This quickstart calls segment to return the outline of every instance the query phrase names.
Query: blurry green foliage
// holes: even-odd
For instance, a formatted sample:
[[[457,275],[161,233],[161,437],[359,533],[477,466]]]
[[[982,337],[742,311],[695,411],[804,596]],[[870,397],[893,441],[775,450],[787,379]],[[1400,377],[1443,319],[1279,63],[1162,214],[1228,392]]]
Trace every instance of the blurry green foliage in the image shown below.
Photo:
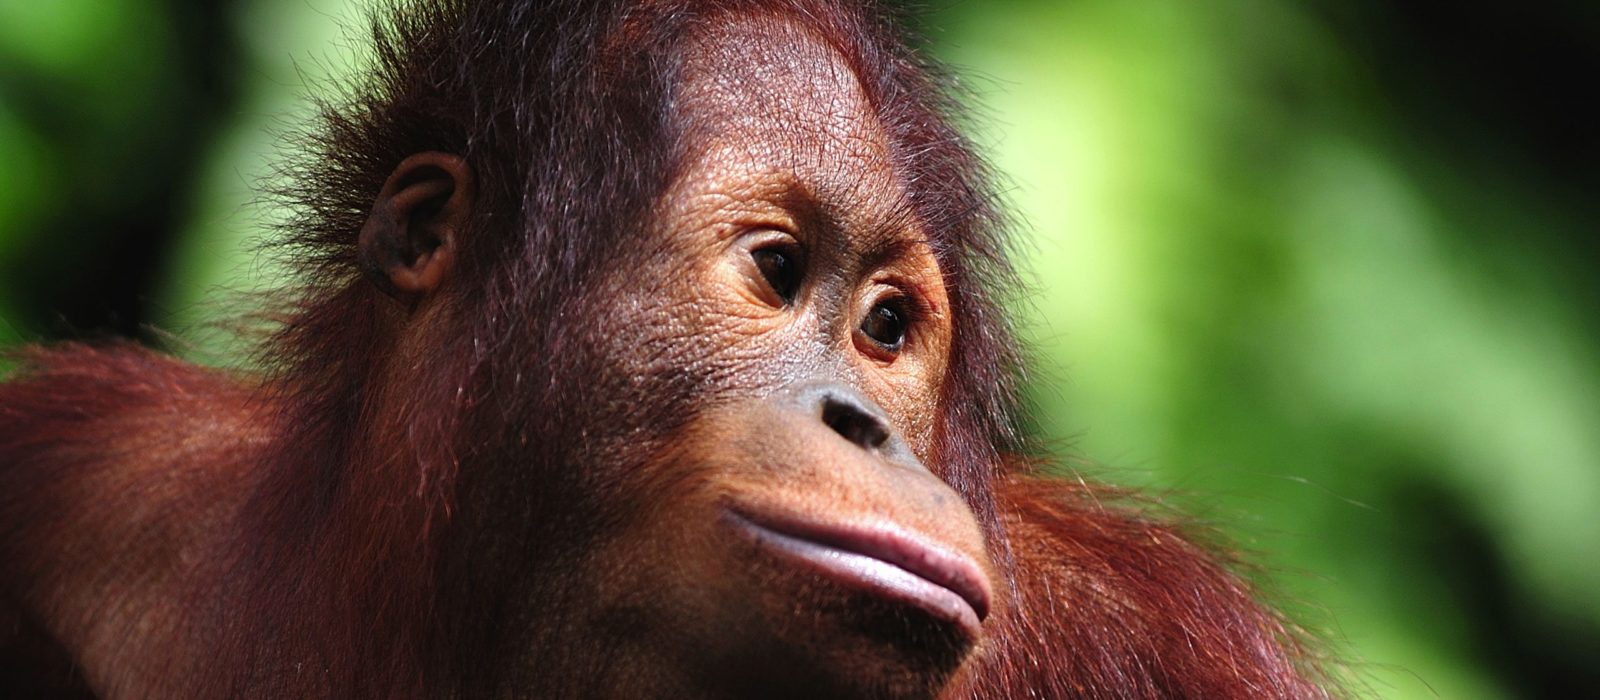
[[[364,45],[350,39],[364,3],[347,0],[317,0],[313,2],[243,2],[232,17],[252,72],[261,78],[250,81],[241,97],[241,115],[211,148],[196,182],[185,242],[171,262],[173,272],[159,292],[162,307],[172,312],[163,322],[185,330],[191,353],[211,361],[238,356],[237,339],[226,329],[207,325],[256,308],[257,292],[272,289],[286,281],[280,260],[264,247],[284,214],[263,196],[263,190],[283,180],[276,168],[285,152],[295,149],[294,133],[316,118],[307,94],[334,95],[341,88],[336,84],[364,60]]]
[[[174,69],[166,47],[172,43],[171,28],[150,11],[142,0],[54,0],[47,2],[0,0],[0,66],[6,67],[0,87],[0,154],[7,164],[7,186],[0,189],[0,252],[11,241],[28,234],[37,212],[63,204],[70,198],[127,196],[127,173],[137,171],[138,163],[129,161],[128,133],[162,117],[168,95],[160,75]],[[95,165],[72,170],[80,179],[64,183],[63,172],[82,162]]]
[[[1582,292],[1595,260],[1571,253],[1568,244],[1595,232],[1581,207],[1526,163],[1497,157],[1500,133],[1477,133],[1480,150],[1459,153],[1417,135],[1418,114],[1388,98],[1374,66],[1330,22],[1326,4],[1266,0],[1010,2],[955,3],[929,19],[936,49],[956,64],[984,107],[969,128],[1010,182],[1005,197],[1024,222],[1019,253],[1035,287],[1016,307],[1037,360],[1032,399],[1041,428],[1077,468],[1116,482],[1151,486],[1232,537],[1269,567],[1263,576],[1300,619],[1327,634],[1373,694],[1396,698],[1521,698],[1548,689],[1547,669],[1589,675],[1600,625],[1600,327]],[[118,160],[118,138],[160,115],[169,4],[151,0],[0,0],[0,161],[8,165],[0,196],[0,269],[64,206],[138,193],[121,187],[139,168]],[[351,0],[249,0],[237,3],[231,22],[245,53],[241,95],[190,186],[184,235],[153,298],[153,320],[194,342],[188,352],[217,361],[236,351],[203,324],[237,310],[238,292],[284,283],[253,245],[279,213],[255,201],[259,181],[271,177],[273,118],[304,119],[302,66],[313,76],[342,75],[361,53],[337,28],[357,16]],[[17,289],[0,280],[0,344],[43,332],[18,325]],[[41,103],[80,121],[65,142],[39,116]],[[105,182],[67,180],[96,172]]]
[[[1483,558],[1508,578],[1518,615],[1591,631],[1600,623],[1600,452],[1600,368],[1591,310],[1571,302],[1564,280],[1583,279],[1587,265],[1537,241],[1501,235],[1505,227],[1587,234],[1560,211],[1518,189],[1519,171],[1463,174],[1411,143],[1359,64],[1305,8],[1269,1],[1127,3],[1108,1],[959,6],[944,25],[950,58],[997,80],[982,91],[999,125],[988,132],[999,168],[1016,182],[1009,197],[1032,224],[1037,295],[1024,306],[1044,367],[1071,370],[1060,389],[1035,383],[1041,423],[1115,479],[1175,487],[1173,499],[1213,519],[1287,572],[1274,576],[1291,598],[1320,604],[1377,692],[1387,697],[1504,697],[1513,693],[1475,636],[1497,634],[1473,619],[1477,582],[1449,579],[1452,549],[1490,548]],[[1426,523],[1431,515],[1477,523],[1484,540],[1448,542],[1458,522]]]

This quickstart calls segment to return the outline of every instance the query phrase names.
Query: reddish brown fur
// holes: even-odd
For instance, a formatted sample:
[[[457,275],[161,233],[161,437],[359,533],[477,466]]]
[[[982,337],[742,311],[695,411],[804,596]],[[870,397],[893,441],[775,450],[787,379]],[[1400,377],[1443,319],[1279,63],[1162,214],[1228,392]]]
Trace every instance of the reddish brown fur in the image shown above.
[[[1116,505],[1117,494],[1080,483],[1019,475],[1007,478],[1002,488],[1003,518],[1019,561],[1016,584],[1023,601],[1013,627],[1000,636],[998,657],[1006,660],[982,670],[988,688],[1004,690],[977,693],[977,697],[1015,697],[1016,688],[1034,688],[1040,697],[1084,697],[1303,698],[1324,697],[1324,692],[1305,674],[1303,650],[1281,620],[1254,601],[1250,589],[1220,564],[1216,554],[1201,549],[1175,528]],[[1045,654],[1038,660],[1040,649],[1071,649],[1071,654]]]
[[[159,675],[181,661],[162,652],[179,620],[172,615],[186,587],[176,582],[206,555],[172,550],[174,542],[227,549],[225,535],[252,457],[270,443],[261,427],[247,424],[264,410],[234,380],[137,349],[68,347],[24,356],[31,370],[0,388],[0,415],[10,427],[0,448],[9,463],[29,466],[5,471],[5,586],[18,606],[47,621],[55,645],[76,649],[80,666],[102,661]],[[1026,476],[1026,466],[1001,480],[1001,518],[1014,555],[1011,574],[1019,599],[980,662],[952,695],[979,698],[1322,697],[1293,634],[1280,619],[1254,602],[1247,587],[1172,527],[1105,504],[1121,501],[1117,494],[1076,482]],[[9,687],[62,692],[76,684],[72,673],[20,627],[0,637],[0,647],[15,664]],[[327,608],[304,603],[307,622],[324,624],[345,605],[330,601]],[[352,578],[343,593],[380,592],[379,582]],[[172,444],[173,435],[206,435],[209,441]],[[147,640],[131,649],[118,643],[118,635]],[[103,684],[100,691],[118,696],[116,684]],[[360,563],[347,552],[339,562]]]
[[[908,215],[929,233],[950,297],[954,339],[935,428],[936,471],[962,495],[986,533],[1008,600],[946,697],[1323,697],[1319,676],[1290,629],[1209,551],[1093,487],[1036,477],[1016,456],[1030,449],[1016,422],[1017,350],[993,296],[1010,286],[1005,244],[980,163],[943,117],[952,110],[936,74],[873,8],[818,0],[761,2],[417,3],[378,33],[380,64],[351,107],[330,111],[291,196],[304,216],[287,235],[308,290],[263,352],[260,376],[200,369],[129,346],[28,351],[22,372],[0,388],[0,620],[18,616],[16,633],[0,627],[0,657],[41,644],[32,627],[85,671],[87,685],[104,696],[404,697],[489,694],[519,683],[554,697],[607,692],[584,684],[632,658],[597,641],[557,603],[526,609],[526,590],[552,601],[580,600],[587,584],[568,570],[580,551],[640,507],[624,500],[625,463],[578,475],[556,468],[599,449],[571,427],[616,423],[641,444],[670,439],[701,391],[695,377],[658,377],[646,390],[610,376],[582,349],[598,341],[574,321],[609,295],[592,284],[635,221],[647,221],[689,151],[668,108],[683,35],[733,15],[792,21],[826,40],[854,71],[892,146],[895,169],[912,187]],[[358,277],[354,241],[372,197],[400,159],[429,149],[460,153],[477,169],[480,231],[525,229],[525,236],[479,236],[468,242],[440,303],[412,316]],[[580,397],[608,396],[607,406],[589,408]]]
[[[252,476],[253,458],[265,446],[257,399],[226,378],[140,349],[72,346],[23,354],[27,370],[0,389],[0,415],[7,429],[0,436],[1,492],[0,558],[7,562],[0,583],[29,627],[43,628],[57,645],[75,650],[75,663],[85,667],[102,658],[114,658],[141,673],[159,674],[164,662],[157,643],[130,650],[129,639],[157,640],[175,634],[185,583],[214,551],[218,533],[225,532]]]

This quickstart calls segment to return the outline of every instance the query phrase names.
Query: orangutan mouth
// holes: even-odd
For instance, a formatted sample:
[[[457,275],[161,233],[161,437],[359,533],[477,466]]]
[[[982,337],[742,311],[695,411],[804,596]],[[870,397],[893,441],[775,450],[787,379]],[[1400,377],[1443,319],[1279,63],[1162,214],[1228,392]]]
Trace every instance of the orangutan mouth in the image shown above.
[[[988,615],[991,596],[989,582],[975,561],[892,526],[821,524],[793,516],[779,516],[730,510],[728,514],[732,524],[753,539],[759,547],[798,563],[835,582],[894,603],[912,606],[954,627],[973,640],[981,633],[981,623]]]

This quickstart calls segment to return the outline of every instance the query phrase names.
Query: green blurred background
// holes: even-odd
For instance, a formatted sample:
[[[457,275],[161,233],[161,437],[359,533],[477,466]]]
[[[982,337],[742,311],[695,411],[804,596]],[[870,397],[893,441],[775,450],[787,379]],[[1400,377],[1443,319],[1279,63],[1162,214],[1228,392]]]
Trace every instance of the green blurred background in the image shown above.
[[[1592,697],[1600,685],[1600,405],[1600,197],[1600,6],[1585,0],[1541,4],[1285,0],[946,1],[927,19],[935,49],[959,67],[983,108],[969,128],[1006,175],[1034,291],[1018,303],[1038,364],[1032,391],[1039,425],[1075,468],[1120,483],[1147,486],[1225,532],[1251,554],[1297,619],[1325,633],[1368,695],[1393,698]],[[278,146],[269,129],[304,120],[306,78],[343,74],[363,51],[339,29],[358,16],[355,0],[0,0],[0,343],[129,335],[214,363],[238,357],[224,335],[203,326],[237,311],[240,293],[282,281],[254,248],[276,212],[254,199]]]

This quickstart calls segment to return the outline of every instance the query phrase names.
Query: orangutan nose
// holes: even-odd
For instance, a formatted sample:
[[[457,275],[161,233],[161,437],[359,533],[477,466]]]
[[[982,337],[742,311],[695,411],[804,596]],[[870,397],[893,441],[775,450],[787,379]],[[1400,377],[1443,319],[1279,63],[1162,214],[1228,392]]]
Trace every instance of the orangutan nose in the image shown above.
[[[919,469],[923,468],[892,426],[882,408],[853,388],[836,382],[819,382],[805,384],[789,390],[790,397],[807,413],[814,416],[835,433],[851,444],[890,461]]]

